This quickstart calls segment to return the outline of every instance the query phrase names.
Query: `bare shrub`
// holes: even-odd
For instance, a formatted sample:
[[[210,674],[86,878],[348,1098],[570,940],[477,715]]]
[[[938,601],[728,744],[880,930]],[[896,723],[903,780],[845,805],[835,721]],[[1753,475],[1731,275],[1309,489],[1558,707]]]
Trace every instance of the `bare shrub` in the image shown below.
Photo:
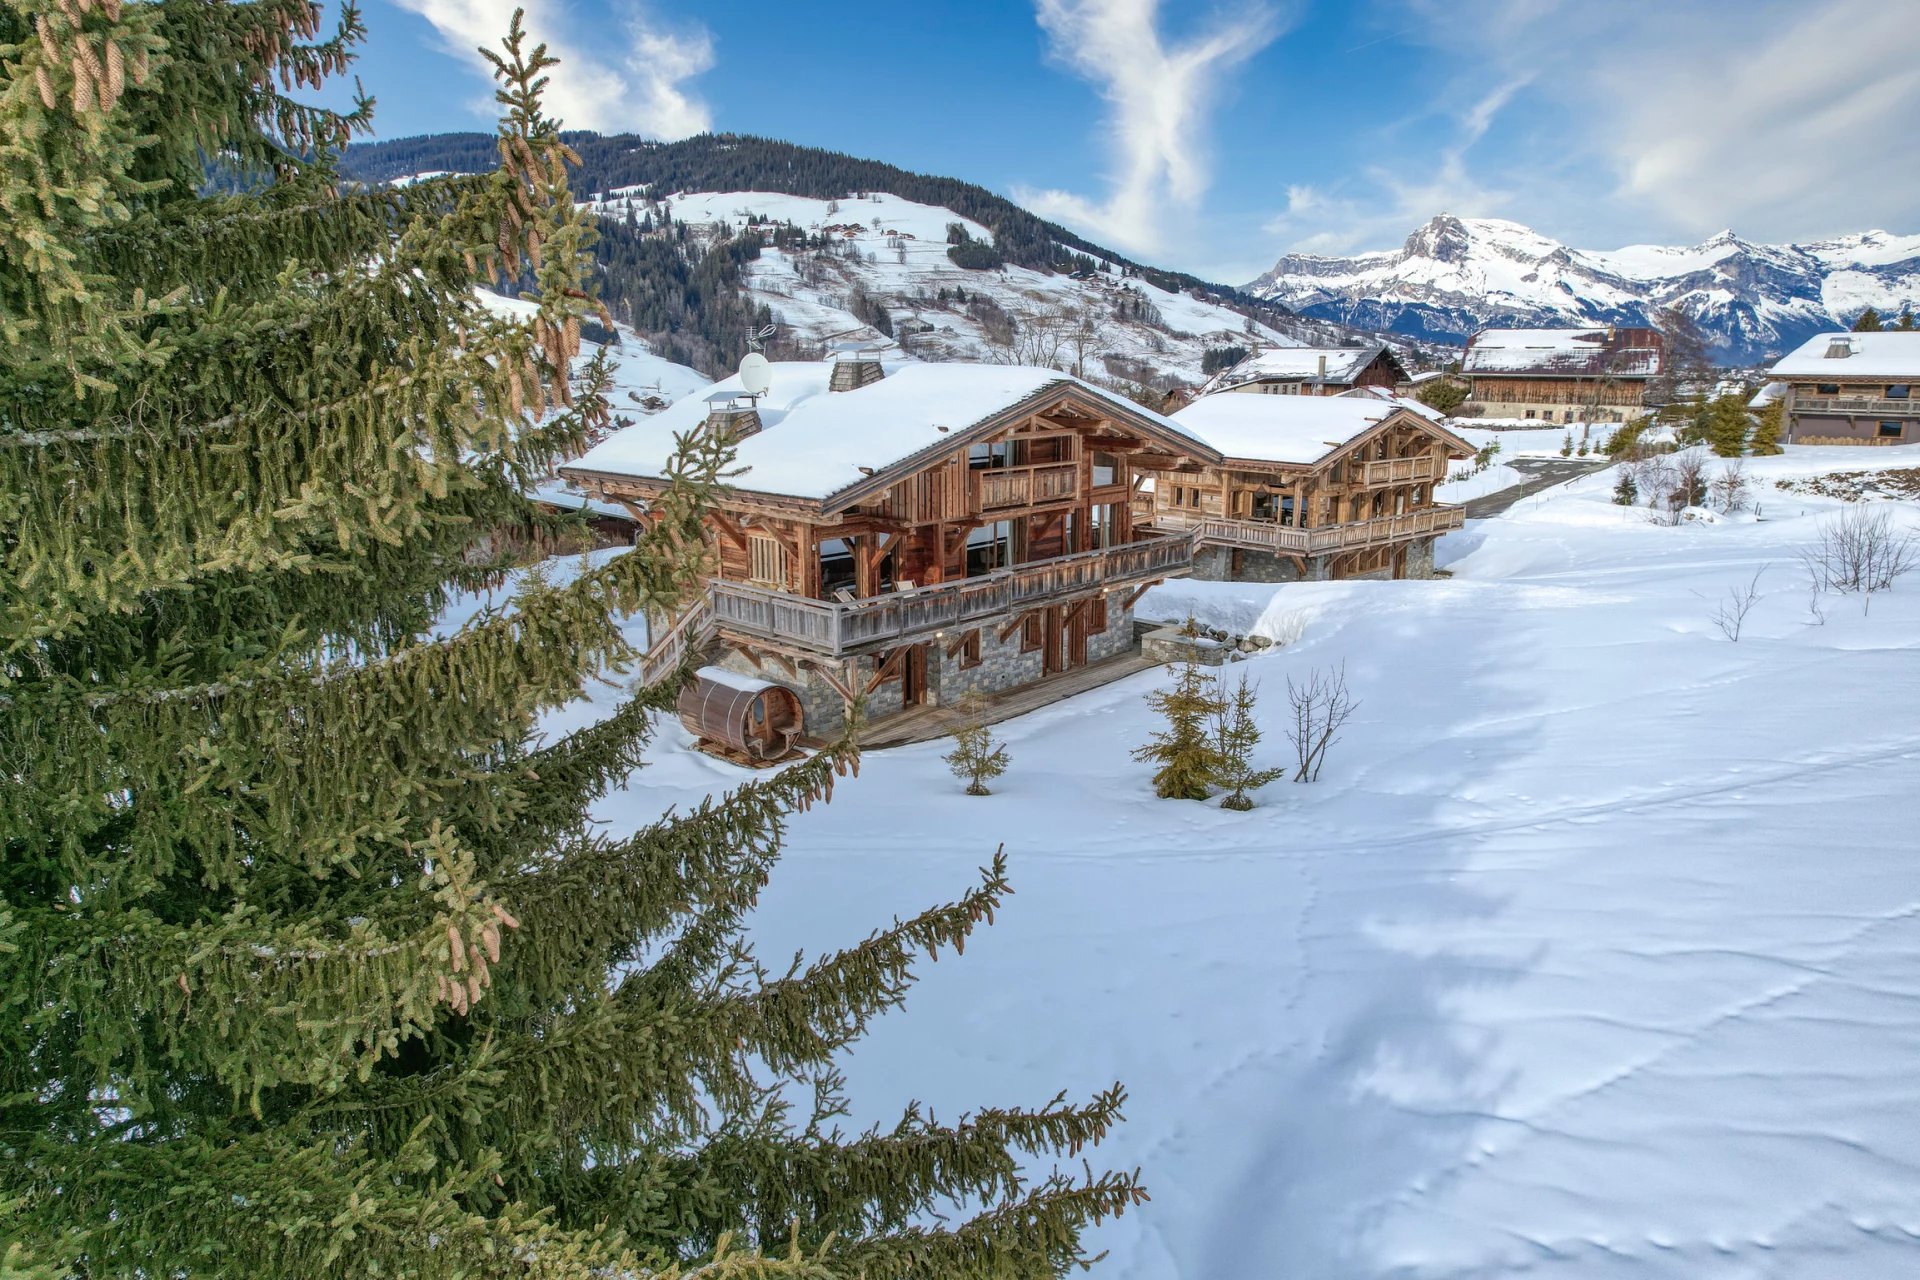
[[[1293,782],[1317,782],[1328,749],[1337,739],[1339,731],[1359,705],[1348,692],[1343,664],[1338,668],[1315,672],[1302,684],[1296,685],[1290,676],[1286,682],[1294,720],[1287,733],[1296,750],[1297,769]]]
[[[1736,460],[1726,466],[1711,479],[1708,485],[1709,497],[1713,509],[1721,513],[1731,515],[1748,507],[1751,488],[1751,482],[1744,472],[1743,464]]]
[[[1732,642],[1739,642],[1746,617],[1761,597],[1757,589],[1758,583],[1768,566],[1762,566],[1745,585],[1728,587],[1723,598],[1717,601],[1709,618],[1722,636]]]
[[[1842,511],[1822,523],[1814,544],[1802,552],[1803,563],[1818,589],[1864,596],[1863,609],[1870,606],[1872,593],[1891,589],[1895,581],[1913,568],[1920,553],[1913,530],[1897,523],[1888,509],[1862,506]]]

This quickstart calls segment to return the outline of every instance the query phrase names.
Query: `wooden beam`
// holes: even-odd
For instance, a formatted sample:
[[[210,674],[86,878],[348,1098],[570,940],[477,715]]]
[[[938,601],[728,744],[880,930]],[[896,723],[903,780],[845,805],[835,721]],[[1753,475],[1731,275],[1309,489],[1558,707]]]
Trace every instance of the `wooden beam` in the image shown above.
[[[797,660],[813,671],[850,705],[859,700],[852,688],[851,683],[843,679],[832,670],[827,663],[817,658],[803,657]]]
[[[963,630],[955,640],[946,646],[946,656],[951,659],[957,656],[970,637],[978,635],[980,628],[974,627]]]
[[[1164,581],[1164,578],[1155,578],[1140,585],[1125,598],[1122,605],[1123,610],[1130,610],[1143,595],[1148,590]]]
[[[716,508],[709,511],[709,518],[718,530],[734,543],[737,548],[745,552],[748,548],[748,537],[742,525],[723,511]]]
[[[899,645],[888,652],[886,657],[876,668],[874,674],[865,687],[862,696],[871,695],[879,686],[898,673],[902,658],[912,649],[913,645]]]
[[[1015,615],[1011,621],[1001,628],[997,635],[998,642],[1003,643],[1007,641],[1016,630],[1020,629],[1029,615],[1039,611],[1038,609],[1028,609]]]

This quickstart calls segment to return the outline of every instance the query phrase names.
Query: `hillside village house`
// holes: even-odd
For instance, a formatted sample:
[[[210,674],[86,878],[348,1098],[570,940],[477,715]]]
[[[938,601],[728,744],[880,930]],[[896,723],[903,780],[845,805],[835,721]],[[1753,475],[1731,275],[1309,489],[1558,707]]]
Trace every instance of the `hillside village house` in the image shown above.
[[[1384,343],[1360,347],[1312,348],[1273,348],[1251,354],[1216,377],[1206,389],[1208,393],[1222,391],[1287,395],[1330,396],[1361,386],[1378,386],[1391,389],[1406,379],[1406,371]]]
[[[1460,371],[1470,384],[1469,400],[1483,406],[1488,417],[1534,419],[1546,422],[1629,421],[1651,410],[1648,394],[1668,354],[1665,338],[1656,329],[1607,326],[1587,329],[1486,329],[1472,336],[1464,354]]]
[[[1159,475],[1142,503],[1143,520],[1156,529],[1191,531],[1198,540],[1193,573],[1204,578],[1272,582],[1360,577],[1431,577],[1435,539],[1464,522],[1461,508],[1435,502],[1433,488],[1447,477],[1450,460],[1472,457],[1473,446],[1441,425],[1438,414],[1370,387],[1337,397],[1272,400],[1223,393],[1204,397],[1174,414],[1173,421],[1208,446],[1215,457],[1195,473]]]
[[[1784,399],[1787,441],[1799,444],[1885,445],[1920,442],[1920,332],[1884,331],[1819,334],[1776,363],[1768,376],[1773,380],[1756,400]]]
[[[662,674],[691,647],[725,650],[711,661],[726,670],[782,684],[799,693],[810,736],[832,736],[857,698],[874,721],[911,708],[952,703],[970,691],[995,694],[1134,651],[1133,605],[1147,586],[1193,568],[1192,536],[1135,526],[1132,499],[1149,474],[1177,475],[1213,458],[1208,449],[1172,422],[1112,393],[1051,370],[989,365],[882,362],[870,353],[848,352],[829,362],[775,363],[767,395],[747,397],[736,375],[616,434],[561,472],[594,500],[625,503],[643,516],[647,500],[662,490],[676,433],[719,429],[737,440],[737,475],[708,522],[718,564],[705,601],[659,629],[641,674]]]

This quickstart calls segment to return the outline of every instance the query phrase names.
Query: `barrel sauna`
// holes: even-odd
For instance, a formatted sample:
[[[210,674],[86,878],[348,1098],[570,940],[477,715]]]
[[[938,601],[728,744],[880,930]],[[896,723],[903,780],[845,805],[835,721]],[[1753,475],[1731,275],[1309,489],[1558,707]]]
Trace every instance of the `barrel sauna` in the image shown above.
[[[695,736],[701,749],[753,765],[776,763],[788,755],[804,732],[804,713],[797,694],[789,688],[712,666],[700,668],[682,690],[675,705],[683,725]]]

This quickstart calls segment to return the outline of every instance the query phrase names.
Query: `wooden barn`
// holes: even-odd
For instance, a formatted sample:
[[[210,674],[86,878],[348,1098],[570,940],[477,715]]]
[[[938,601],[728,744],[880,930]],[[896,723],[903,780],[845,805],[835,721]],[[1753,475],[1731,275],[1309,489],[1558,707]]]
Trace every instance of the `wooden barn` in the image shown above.
[[[1204,390],[1205,395],[1221,391],[1284,395],[1331,396],[1360,387],[1375,386],[1391,390],[1408,377],[1404,368],[1389,347],[1378,343],[1364,346],[1320,348],[1273,348],[1252,353],[1217,376]]]
[[[970,364],[884,363],[872,352],[850,350],[827,362],[775,363],[768,392],[751,396],[735,376],[611,437],[561,473],[594,499],[628,504],[643,519],[646,500],[661,490],[676,433],[714,429],[736,441],[738,476],[708,523],[717,563],[706,597],[693,611],[662,626],[642,673],[664,670],[694,645],[714,651],[714,666],[791,688],[800,699],[807,733],[826,738],[840,729],[849,705],[862,700],[870,720],[1033,684],[1134,652],[1132,605],[1152,583],[1191,572],[1195,546],[1191,534],[1135,524],[1133,503],[1147,476],[1196,470],[1214,454],[1177,424],[1113,393],[1049,369]]]
[[[1461,371],[1470,384],[1470,401],[1483,406],[1487,416],[1559,423],[1582,421],[1630,421],[1655,407],[1648,398],[1668,355],[1665,337],[1654,329],[1607,326],[1587,329],[1486,329],[1472,336],[1464,353]]]
[[[1436,501],[1434,487],[1445,480],[1452,460],[1472,457],[1472,446],[1442,425],[1438,414],[1423,406],[1368,389],[1330,398],[1270,398],[1220,394],[1203,397],[1174,415],[1173,420],[1212,448],[1219,460],[1195,472],[1158,475],[1142,503],[1142,520],[1156,528],[1192,532],[1198,541],[1195,576],[1232,580],[1273,581],[1432,576],[1434,541],[1465,521],[1461,508]]]

